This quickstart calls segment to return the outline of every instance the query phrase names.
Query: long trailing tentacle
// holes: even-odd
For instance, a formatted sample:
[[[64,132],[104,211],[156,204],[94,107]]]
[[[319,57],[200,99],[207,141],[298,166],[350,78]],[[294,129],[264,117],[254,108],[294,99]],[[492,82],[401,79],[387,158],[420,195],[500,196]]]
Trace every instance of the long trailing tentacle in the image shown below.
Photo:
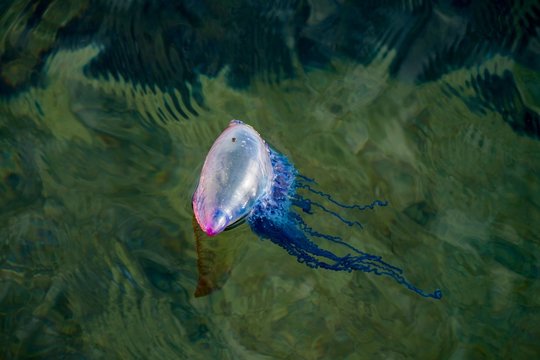
[[[378,275],[383,275],[390,276],[399,283],[405,286],[409,289],[424,297],[429,297],[439,299],[442,297],[442,292],[438,289],[431,293],[427,293],[416,287],[403,276],[403,270],[397,267],[383,261],[381,256],[374,255],[364,252],[345,242],[339,237],[321,233],[314,230],[306,225],[302,218],[296,214],[290,214],[291,218],[297,222],[298,227],[308,234],[312,236],[326,239],[344,246],[350,249],[360,255],[353,255],[349,254],[340,257],[333,254],[329,259],[336,261],[335,263],[328,266],[320,266],[328,269],[338,271],[347,271],[360,270],[364,272],[372,272]],[[316,245],[310,248],[315,251],[311,254],[326,257],[327,251],[322,252]],[[312,242],[307,237],[307,241]]]
[[[322,233],[308,226],[300,215],[291,209],[291,205],[300,208],[304,213],[313,214],[312,207],[316,207],[324,212],[329,214],[349,226],[362,226],[360,222],[349,220],[324,205],[298,194],[296,190],[300,188],[323,198],[329,202],[341,208],[363,210],[373,209],[378,206],[387,206],[387,201],[376,200],[367,205],[345,204],[338,201],[328,194],[316,189],[311,185],[316,184],[314,180],[298,173],[286,157],[270,149],[272,164],[276,175],[271,195],[259,203],[248,218],[248,222],[253,231],[262,238],[270,240],[284,249],[291,255],[296,257],[298,261],[312,268],[322,268],[335,271],[360,271],[388,276],[412,291],[424,297],[438,299],[442,298],[442,292],[438,289],[430,293],[424,291],[416,287],[404,277],[403,270],[382,260],[382,257],[364,252],[344,241],[341,237]],[[351,252],[341,256],[320,247],[312,240],[316,238],[323,239],[342,246]]]
[[[340,202],[336,200],[329,194],[319,190],[313,188],[309,183],[316,184],[318,183],[315,180],[299,173],[296,174],[296,177],[302,181],[295,181],[295,188],[302,188],[307,190],[313,193],[325,198],[336,205],[342,208],[363,210],[372,209],[378,206],[383,207],[388,205],[388,201],[379,200],[375,200],[370,204],[363,205],[355,204],[345,204]]]
[[[306,213],[313,214],[311,207],[314,206],[320,209],[338,219],[346,225],[351,226],[356,225],[363,229],[363,225],[358,221],[352,221],[347,219],[343,217],[339,214],[327,208],[321,204],[305,198],[296,194],[292,200],[292,205],[296,206],[302,209]]]
[[[383,207],[388,205],[388,201],[376,200],[373,201],[369,204],[364,205],[356,204],[346,204],[336,200],[329,194],[314,188],[311,184],[317,184],[315,180],[296,172],[296,179],[294,182],[294,189],[304,189],[325,199],[331,203],[343,209],[356,209],[361,211],[372,210],[376,207]],[[312,207],[316,207],[338,219],[343,223],[349,226],[356,225],[363,229],[363,225],[359,221],[347,219],[335,211],[328,208],[322,204],[313,200],[307,198],[294,191],[294,193],[290,194],[293,205],[301,209],[304,213],[313,214]]]
[[[430,293],[424,291],[415,286],[403,276],[403,270],[382,260],[382,257],[364,252],[343,241],[340,237],[323,234],[315,231],[307,226],[298,214],[290,212],[287,216],[286,221],[280,220],[276,217],[255,217],[251,219],[250,224],[253,230],[262,237],[270,240],[284,249],[291,255],[295,256],[299,262],[313,268],[321,268],[336,271],[360,271],[388,276],[412,291],[424,297],[438,299],[442,298],[442,292],[438,289]],[[306,235],[326,239],[344,246],[357,255],[349,253],[343,256],[339,256],[328,250],[322,249]]]

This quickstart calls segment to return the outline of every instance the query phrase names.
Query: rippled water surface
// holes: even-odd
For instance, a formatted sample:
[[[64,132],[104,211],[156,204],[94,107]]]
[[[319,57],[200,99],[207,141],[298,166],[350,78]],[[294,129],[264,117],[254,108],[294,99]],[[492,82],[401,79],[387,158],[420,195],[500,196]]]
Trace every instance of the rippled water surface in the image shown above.
[[[540,354],[540,49],[540,5],[535,1],[276,1],[42,1],[0,1],[0,358],[149,359],[282,359],[531,359]],[[245,224],[214,238],[203,239],[221,288],[204,297],[193,297],[198,279],[197,254],[192,224],[191,199],[204,158],[213,141],[234,117],[250,124],[304,174],[317,180],[320,188],[345,202],[367,203],[376,198],[389,200],[389,206],[362,213],[348,211],[346,215],[363,222],[364,229],[348,227],[322,213],[304,215],[310,222],[405,270],[410,281],[427,290],[442,289],[442,300],[424,299],[386,278],[360,272],[333,272],[308,268],[269,241],[260,241]]]

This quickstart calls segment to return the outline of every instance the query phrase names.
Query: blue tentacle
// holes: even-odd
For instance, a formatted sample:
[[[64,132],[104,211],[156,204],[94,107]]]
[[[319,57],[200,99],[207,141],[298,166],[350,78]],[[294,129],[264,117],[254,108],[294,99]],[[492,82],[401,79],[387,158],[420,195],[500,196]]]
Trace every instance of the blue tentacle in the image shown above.
[[[335,205],[345,209],[353,209],[362,210],[373,209],[378,206],[386,206],[389,202],[377,200],[368,205],[344,204],[336,200],[328,194],[314,188],[310,184],[317,184],[314,180],[298,173],[286,157],[270,149],[271,160],[275,175],[274,183],[271,193],[257,204],[248,218],[248,222],[253,231],[264,239],[268,239],[283,248],[291,255],[296,257],[298,261],[312,268],[321,268],[336,271],[361,271],[390,277],[410,290],[424,297],[438,299],[442,298],[442,292],[438,289],[430,293],[424,291],[416,287],[403,276],[403,270],[382,260],[382,257],[364,252],[344,241],[341,237],[322,233],[308,226],[300,215],[293,210],[292,206],[302,209],[303,213],[312,214],[312,205],[336,218],[346,225],[363,227],[360,222],[349,220],[332,210],[321,204],[296,193],[296,188],[304,189],[325,199]],[[316,238],[323,239],[342,246],[351,252],[341,256],[320,247],[311,239]]]

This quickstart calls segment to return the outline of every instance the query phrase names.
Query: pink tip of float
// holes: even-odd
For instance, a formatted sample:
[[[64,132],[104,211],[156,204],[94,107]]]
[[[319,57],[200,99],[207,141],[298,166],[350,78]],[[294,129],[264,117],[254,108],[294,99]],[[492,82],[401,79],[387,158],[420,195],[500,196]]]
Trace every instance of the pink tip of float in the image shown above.
[[[205,233],[209,236],[214,236],[224,231],[228,223],[227,216],[223,211],[217,209],[209,213],[201,214],[197,211],[194,211],[196,220],[203,231]]]
[[[209,228],[205,230],[203,228],[203,230],[207,235],[212,237],[213,236],[217,235],[222,231],[217,231],[213,229]]]
[[[224,231],[224,227],[222,226],[212,227],[214,226],[208,226],[206,227],[201,227],[202,230],[209,236],[215,236],[219,234]]]

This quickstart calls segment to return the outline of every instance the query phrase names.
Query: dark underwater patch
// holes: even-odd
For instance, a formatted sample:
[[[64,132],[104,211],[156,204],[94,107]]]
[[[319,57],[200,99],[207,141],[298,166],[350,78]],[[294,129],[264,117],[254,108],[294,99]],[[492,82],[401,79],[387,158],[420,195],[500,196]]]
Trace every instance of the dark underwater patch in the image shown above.
[[[474,68],[497,54],[508,56],[528,67],[538,68],[538,55],[533,45],[539,38],[540,5],[532,1],[514,2],[510,1],[478,2],[459,0],[437,2],[393,0],[381,1],[293,1],[271,2],[241,0],[221,1],[181,1],[148,0],[131,2],[107,1],[83,2],[67,11],[64,20],[51,23],[47,39],[36,50],[30,34],[48,19],[46,14],[58,11],[50,1],[39,1],[27,6],[18,19],[23,30],[6,47],[0,58],[4,70],[0,75],[0,96],[10,96],[30,86],[39,84],[41,70],[48,56],[61,49],[78,48],[94,43],[103,47],[102,51],[84,70],[88,77],[114,77],[151,91],[156,88],[173,99],[155,114],[156,121],[187,119],[198,115],[195,104],[204,109],[205,105],[199,75],[214,77],[227,66],[229,70],[227,80],[231,87],[246,88],[255,80],[271,84],[295,77],[298,71],[329,67],[334,58],[344,58],[367,66],[393,53],[389,71],[390,76],[399,80],[420,83],[439,81],[443,75],[462,68]],[[469,104],[475,112],[487,107],[500,112],[515,132],[539,139],[539,115],[521,104],[511,73],[499,79],[495,75],[471,80],[478,88],[482,104]],[[4,5],[6,12],[11,11],[10,5]]]
[[[540,139],[540,117],[536,112],[525,105],[519,91],[513,75],[510,71],[506,70],[502,75],[492,74],[486,70],[483,74],[479,74],[471,77],[466,86],[472,87],[477,95],[469,102],[471,111],[475,110],[472,104],[477,104],[486,108],[501,114],[503,119],[517,134],[537,139]]]
[[[530,44],[534,39],[538,40],[540,25],[540,4],[533,1],[503,1],[475,2],[453,1],[451,8],[440,4],[446,16],[463,21],[463,32],[454,31],[440,39],[440,44],[422,58],[423,70],[417,77],[417,82],[426,82],[438,80],[441,76],[457,69],[471,67],[482,63],[496,54],[511,56],[525,65],[540,70],[538,63],[532,59],[537,58]]]

